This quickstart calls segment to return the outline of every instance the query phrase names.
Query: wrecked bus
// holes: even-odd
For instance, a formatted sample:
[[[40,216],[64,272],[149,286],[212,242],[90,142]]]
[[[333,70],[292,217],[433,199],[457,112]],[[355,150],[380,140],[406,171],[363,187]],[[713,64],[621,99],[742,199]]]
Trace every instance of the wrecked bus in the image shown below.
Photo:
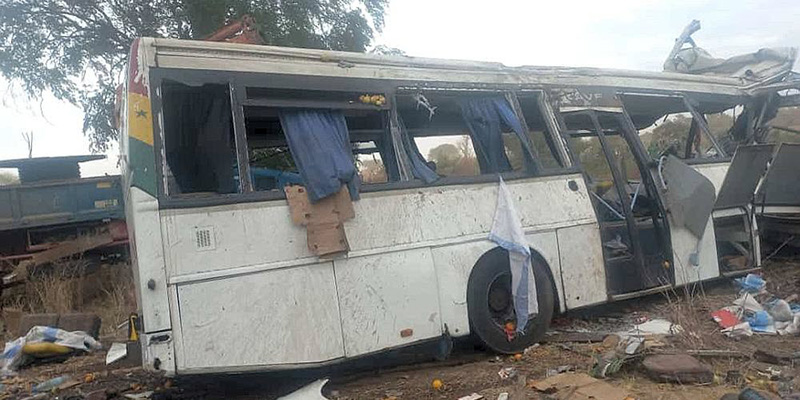
[[[543,337],[553,314],[750,271],[760,265],[757,224],[751,208],[753,193],[773,150],[770,145],[738,146],[752,142],[764,99],[753,94],[753,85],[742,78],[685,74],[554,67],[508,67],[495,63],[442,60],[237,44],[144,38],[135,41],[130,54],[123,108],[121,149],[126,189],[126,210],[138,298],[144,367],[174,374],[233,372],[318,366],[404,346],[471,335],[500,353],[517,353]],[[508,253],[488,238],[495,216],[500,176],[511,194],[531,256],[533,273],[527,276],[539,308],[524,327],[515,327]]]

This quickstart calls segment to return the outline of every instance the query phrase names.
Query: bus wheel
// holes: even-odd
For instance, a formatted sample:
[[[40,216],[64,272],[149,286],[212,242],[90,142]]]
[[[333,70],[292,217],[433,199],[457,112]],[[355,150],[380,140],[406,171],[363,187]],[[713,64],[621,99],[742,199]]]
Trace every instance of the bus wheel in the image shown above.
[[[511,290],[511,276],[507,251],[498,249],[484,255],[473,270],[469,279],[467,294],[468,313],[472,332],[485,346],[501,354],[511,354],[518,353],[541,340],[549,327],[554,309],[555,293],[546,265],[535,257],[532,258],[539,308],[539,314],[530,318],[524,330],[524,334],[517,333],[512,340],[508,339],[505,328],[507,322],[515,320]]]

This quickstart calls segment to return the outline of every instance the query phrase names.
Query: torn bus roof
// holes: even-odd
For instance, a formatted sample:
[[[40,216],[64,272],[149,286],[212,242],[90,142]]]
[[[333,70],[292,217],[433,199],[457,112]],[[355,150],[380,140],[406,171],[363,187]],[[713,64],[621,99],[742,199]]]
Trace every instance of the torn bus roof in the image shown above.
[[[762,83],[776,82],[791,73],[797,54],[797,48],[763,48],[751,53],[734,56],[726,59],[714,58],[710,53],[696,45],[691,35],[700,29],[700,22],[694,19],[682,32],[664,64],[664,71],[692,74],[733,77],[751,82]],[[687,43],[690,47],[684,47]]]
[[[712,94],[716,96],[746,97],[752,82],[741,78],[665,72],[621,70],[617,69],[527,66],[509,67],[499,63],[424,58],[283,47],[156,38],[142,38],[141,43],[148,55],[146,59],[151,67],[246,73],[268,73],[324,79],[336,78],[391,82],[398,86],[408,85],[437,87],[450,86],[480,89],[484,85],[496,88],[501,85],[510,88],[607,87],[621,90],[648,90],[664,92],[689,92]],[[348,68],[341,68],[341,62],[347,63]]]

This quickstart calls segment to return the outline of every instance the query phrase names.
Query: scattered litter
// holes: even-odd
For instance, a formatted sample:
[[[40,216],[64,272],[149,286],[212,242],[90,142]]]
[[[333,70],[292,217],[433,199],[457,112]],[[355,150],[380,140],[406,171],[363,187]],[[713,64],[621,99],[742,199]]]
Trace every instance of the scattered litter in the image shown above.
[[[26,361],[27,354],[24,353],[24,347],[29,344],[40,343],[51,343],[72,349],[84,351],[98,350],[102,348],[101,344],[88,334],[80,331],[70,332],[55,328],[40,326],[35,326],[29,330],[26,336],[20,337],[13,341],[6,343],[0,364],[2,367],[2,373],[6,375],[10,374]]]
[[[546,376],[548,377],[575,370],[574,366],[567,365],[563,365],[553,369],[548,369],[546,372]]]
[[[516,376],[517,372],[515,368],[513,367],[506,367],[499,370],[498,373],[501,379],[505,380],[513,377]]]
[[[785,322],[792,321],[793,315],[791,308],[788,302],[782,299],[776,299],[766,304],[766,309],[768,313],[769,313],[776,322]]]
[[[508,400],[509,398],[509,394],[505,392],[503,392],[498,395],[497,400]]]
[[[483,396],[477,393],[472,393],[472,394],[465,396],[459,398],[458,400],[478,400],[483,399]]]
[[[55,389],[69,381],[70,377],[66,375],[53,378],[38,384],[34,385],[31,390],[34,393],[41,393],[48,392]]]
[[[127,345],[124,343],[116,342],[111,345],[106,356],[106,365],[111,364],[127,356]]]
[[[679,333],[683,331],[681,326],[664,319],[654,319],[643,323],[635,325],[628,333],[628,335],[644,336],[649,335],[671,335]]]
[[[526,355],[538,348],[540,345],[539,343],[535,343],[535,344],[531,346],[524,349],[523,354]]]
[[[768,334],[777,334],[773,319],[770,314],[765,311],[759,311],[746,318],[753,332],[757,333]]]
[[[733,327],[741,323],[740,319],[732,312],[728,308],[724,308],[711,313],[711,315],[715,322],[717,322],[721,328],[725,329]]]
[[[627,339],[627,344],[625,348],[625,354],[632,355],[638,352],[641,346],[645,342],[645,338],[641,337],[631,337]]]
[[[744,309],[744,311],[751,312],[756,312],[764,310],[760,303],[749,293],[745,293],[739,298],[733,301],[734,305],[738,306]]]
[[[327,400],[327,398],[323,396],[321,392],[323,387],[328,381],[328,379],[319,379],[285,396],[278,398],[278,400]]]
[[[581,399],[608,400],[624,400],[630,397],[627,392],[621,388],[616,387],[582,373],[566,373],[550,377],[533,383],[532,387],[536,390],[543,393],[553,395],[560,400],[577,400]]]
[[[766,285],[766,282],[761,276],[753,274],[749,274],[743,278],[738,278],[734,281],[740,285],[743,291],[750,293],[761,293],[764,289]]]
[[[722,330],[721,332],[727,336],[732,338],[747,337],[752,336],[753,332],[748,322],[743,322],[731,327]]]
[[[797,335],[800,331],[800,313],[796,313],[793,317],[792,322],[786,322],[780,323],[776,322],[776,329],[779,335]]]
[[[140,399],[148,399],[153,395],[153,391],[144,391],[146,392],[142,392],[133,394],[126,394],[123,396],[127,399],[137,400]]]
[[[442,389],[443,385],[443,382],[439,379],[434,379],[432,382],[432,387],[434,390],[438,390]]]

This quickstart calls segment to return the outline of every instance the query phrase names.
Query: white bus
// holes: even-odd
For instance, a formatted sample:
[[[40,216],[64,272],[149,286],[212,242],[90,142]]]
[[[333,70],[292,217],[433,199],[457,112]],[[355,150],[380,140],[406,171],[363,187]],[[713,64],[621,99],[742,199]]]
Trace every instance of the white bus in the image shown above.
[[[409,345],[472,335],[493,351],[515,354],[542,338],[554,314],[759,268],[758,234],[751,208],[752,193],[773,149],[768,145],[736,147],[751,140],[764,101],[739,79],[681,74],[574,68],[507,67],[496,63],[440,60],[224,43],[141,38],[131,48],[122,114],[121,146],[126,192],[126,211],[137,287],[144,366],[171,374],[216,373],[314,367]],[[500,175],[510,189],[530,251],[539,312],[515,335],[508,254],[488,238],[495,212]],[[304,184],[312,200],[331,182],[349,189],[353,215],[330,226],[296,223],[286,197],[287,186]],[[328,126],[331,134],[309,139],[301,134]],[[321,250],[332,236],[340,250],[331,255]],[[348,163],[339,162],[344,148]]]

